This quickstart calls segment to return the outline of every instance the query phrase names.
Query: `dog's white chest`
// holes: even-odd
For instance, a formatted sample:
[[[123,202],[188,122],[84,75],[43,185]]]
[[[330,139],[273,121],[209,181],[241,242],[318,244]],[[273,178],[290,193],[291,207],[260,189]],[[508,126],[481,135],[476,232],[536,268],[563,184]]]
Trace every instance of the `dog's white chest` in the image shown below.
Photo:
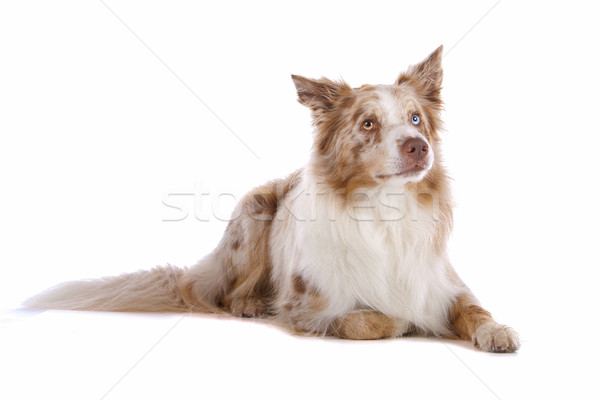
[[[298,224],[301,238],[300,263],[302,274],[308,276],[330,300],[329,312],[333,314],[343,314],[357,308],[374,309],[394,317],[408,321],[425,330],[440,333],[444,331],[447,311],[456,290],[447,277],[444,257],[438,253],[432,243],[435,232],[435,221],[425,217],[419,218],[406,200],[399,197],[382,205],[378,200],[371,204],[363,203],[350,210],[341,210],[335,205],[325,202],[319,203],[314,218]]]

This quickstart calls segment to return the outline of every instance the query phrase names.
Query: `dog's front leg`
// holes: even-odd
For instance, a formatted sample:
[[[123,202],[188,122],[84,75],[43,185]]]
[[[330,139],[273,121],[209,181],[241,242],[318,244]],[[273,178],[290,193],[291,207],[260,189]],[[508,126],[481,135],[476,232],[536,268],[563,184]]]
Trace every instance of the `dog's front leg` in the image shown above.
[[[382,339],[383,338],[400,336],[408,331],[411,326],[407,322],[395,319],[376,311],[363,310],[365,311],[358,310],[337,318],[330,326],[328,330],[329,334],[345,339],[362,340]]]
[[[520,346],[518,335],[512,328],[499,324],[494,320],[489,312],[478,305],[476,299],[469,293],[464,293],[457,296],[452,311],[450,321],[455,333],[465,340],[471,340],[476,348],[484,351],[493,352],[515,352]]]

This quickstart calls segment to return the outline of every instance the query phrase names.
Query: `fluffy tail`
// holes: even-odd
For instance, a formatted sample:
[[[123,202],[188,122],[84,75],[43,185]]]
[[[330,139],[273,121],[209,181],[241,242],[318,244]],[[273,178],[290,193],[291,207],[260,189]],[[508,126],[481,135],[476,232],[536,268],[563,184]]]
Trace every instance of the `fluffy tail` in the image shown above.
[[[185,270],[171,266],[157,267],[149,271],[141,271],[113,277],[82,281],[65,282],[49,289],[25,301],[24,305],[31,308],[46,309],[79,310],[137,312],[177,312],[188,311],[217,312],[216,307],[196,302],[192,303],[180,290],[181,280]]]

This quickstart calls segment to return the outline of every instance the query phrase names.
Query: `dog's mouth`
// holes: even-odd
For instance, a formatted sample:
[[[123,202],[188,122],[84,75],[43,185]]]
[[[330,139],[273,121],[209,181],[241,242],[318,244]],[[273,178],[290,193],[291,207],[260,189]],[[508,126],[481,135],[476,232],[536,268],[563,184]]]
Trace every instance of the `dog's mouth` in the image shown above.
[[[393,177],[397,176],[398,177],[411,177],[417,175],[426,169],[426,168],[418,164],[415,164],[415,165],[409,168],[399,172],[392,174],[387,174],[377,175],[376,177],[380,179],[384,179]]]

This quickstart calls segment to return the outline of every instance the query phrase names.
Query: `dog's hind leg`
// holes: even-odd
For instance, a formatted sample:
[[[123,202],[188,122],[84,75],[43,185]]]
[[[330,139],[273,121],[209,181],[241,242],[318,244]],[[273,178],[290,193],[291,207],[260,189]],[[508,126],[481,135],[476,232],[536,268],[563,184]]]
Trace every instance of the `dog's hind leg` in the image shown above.
[[[269,244],[271,228],[274,221],[278,203],[291,189],[297,181],[299,173],[295,173],[286,179],[273,181],[257,188],[245,195],[236,208],[221,241],[216,249],[211,254],[184,273],[182,280],[185,294],[189,303],[207,303],[237,316],[254,317],[269,313],[269,305],[274,292],[271,280],[271,257]]]

